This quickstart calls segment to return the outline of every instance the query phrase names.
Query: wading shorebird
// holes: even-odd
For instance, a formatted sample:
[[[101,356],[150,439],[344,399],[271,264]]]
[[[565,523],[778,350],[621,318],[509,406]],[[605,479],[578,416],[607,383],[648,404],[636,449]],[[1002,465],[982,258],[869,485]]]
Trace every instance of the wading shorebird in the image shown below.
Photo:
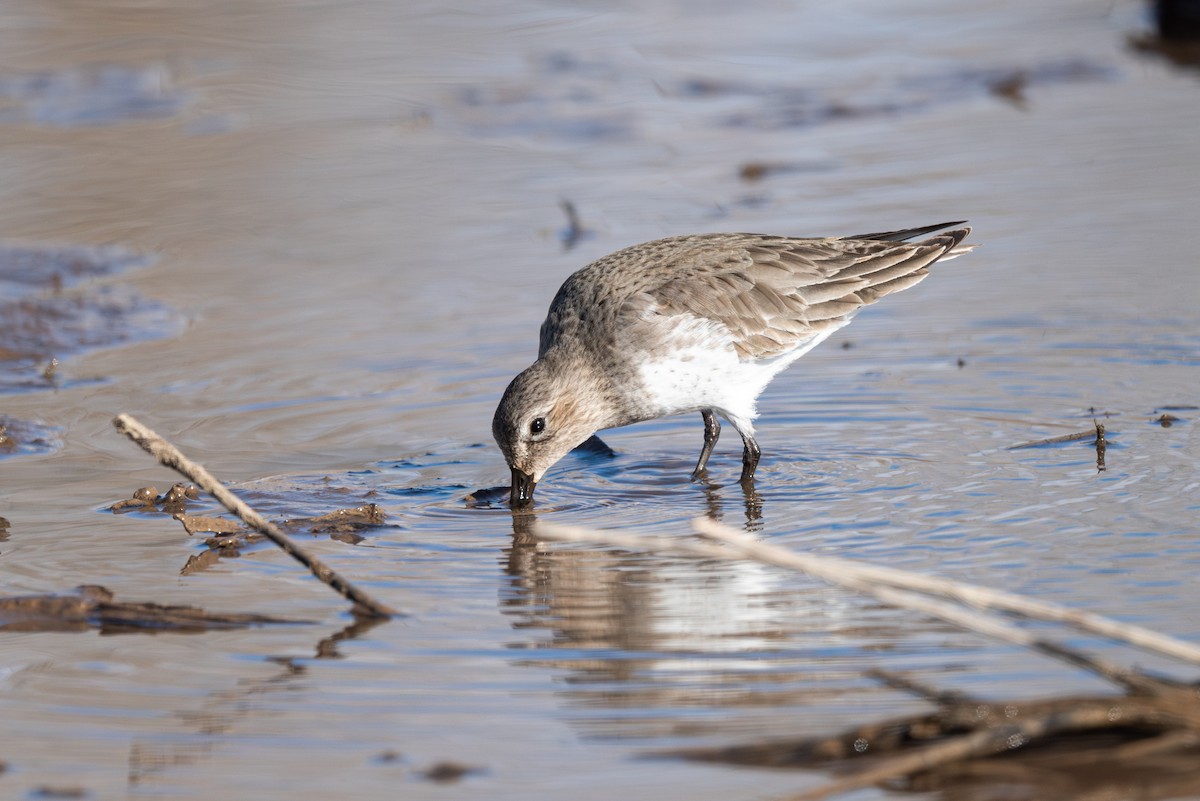
[[[921,282],[932,264],[969,252],[974,246],[961,244],[971,230],[958,221],[910,229],[843,237],[799,238],[754,234],[705,234],[662,239],[629,247],[599,259],[570,276],[559,289],[541,326],[538,360],[510,382],[493,417],[493,434],[512,472],[511,504],[527,504],[547,469],[596,432],[678,413],[701,412],[704,424],[703,446],[692,477],[701,477],[720,434],[719,414],[739,432],[744,443],[741,482],[751,483],[761,454],[753,426],[757,399],[776,374],[846,324],[863,307]],[[944,232],[918,241],[908,241],[938,231]]]

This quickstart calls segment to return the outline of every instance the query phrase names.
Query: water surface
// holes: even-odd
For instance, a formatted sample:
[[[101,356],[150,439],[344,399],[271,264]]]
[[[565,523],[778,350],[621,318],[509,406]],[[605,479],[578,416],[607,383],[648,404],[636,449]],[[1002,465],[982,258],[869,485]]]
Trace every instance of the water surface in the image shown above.
[[[129,335],[25,343],[0,386],[0,422],[42,444],[0,454],[0,574],[6,595],[103,584],[121,597],[319,621],[314,625],[180,635],[0,634],[1,794],[19,798],[62,787],[96,798],[607,798],[762,799],[816,784],[821,775],[637,758],[659,749],[818,733],[922,708],[863,675],[878,666],[986,697],[1021,698],[1108,689],[1064,666],[773,569],[534,543],[504,506],[469,507],[466,494],[508,476],[490,437],[490,415],[506,382],[535,357],[537,327],[560,281],[589,260],[640,240],[721,229],[824,236],[969,218],[983,247],[860,318],[777,379],[761,400],[759,497],[747,498],[736,483],[740,445],[728,432],[710,464],[711,485],[686,481],[702,437],[698,414],[606,433],[617,458],[569,457],[538,488],[537,519],[685,537],[689,518],[709,514],[779,544],[946,575],[1054,600],[1196,640],[1196,609],[1200,286],[1191,236],[1200,181],[1200,74],[1130,46],[1145,23],[1136,4],[783,4],[474,4],[366,3],[8,4],[0,15],[0,216],[5,249],[117,255],[122,267],[21,284],[7,275],[0,304],[115,298],[140,314],[84,316],[83,330]],[[138,487],[176,480],[110,428],[115,413],[134,413],[275,517],[305,516],[374,501],[388,518],[356,545],[321,537],[305,544],[409,618],[356,628],[340,600],[276,550],[261,546],[184,577],[179,569],[205,546],[166,515],[106,512]],[[1008,446],[1086,429],[1103,422],[1110,441],[1103,473],[1087,441],[1016,450]],[[1188,671],[1078,636],[1073,644],[1187,679]],[[573,203],[586,234],[566,249],[563,199]],[[426,771],[446,761],[474,769],[452,783],[430,780]]]

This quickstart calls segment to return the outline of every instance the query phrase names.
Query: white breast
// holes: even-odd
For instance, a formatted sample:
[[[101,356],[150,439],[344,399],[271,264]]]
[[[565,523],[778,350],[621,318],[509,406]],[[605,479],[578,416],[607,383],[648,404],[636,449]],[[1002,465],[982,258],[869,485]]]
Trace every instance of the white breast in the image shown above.
[[[641,352],[637,371],[650,405],[659,416],[696,411],[706,408],[714,409],[744,434],[753,434],[752,421],[757,417],[756,400],[775,375],[837,330],[830,328],[803,341],[795,349],[774,358],[762,360],[742,360],[735,351],[729,330],[718,323],[691,315],[680,315],[658,320],[672,322],[671,333],[658,340],[656,348]]]

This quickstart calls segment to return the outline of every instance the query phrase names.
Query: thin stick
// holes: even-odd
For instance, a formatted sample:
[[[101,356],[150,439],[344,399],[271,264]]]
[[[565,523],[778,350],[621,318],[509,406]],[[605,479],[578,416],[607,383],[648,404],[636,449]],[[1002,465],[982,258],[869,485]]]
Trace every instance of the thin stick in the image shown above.
[[[837,583],[841,575],[848,574],[865,581],[949,597],[977,609],[999,609],[1028,618],[1067,624],[1088,632],[1126,643],[1195,665],[1200,665],[1200,646],[1138,626],[1119,622],[1100,615],[981,586],[833,557],[821,557],[794,552],[756,540],[750,535],[706,518],[696,518],[693,526],[704,535],[728,544],[757,560],[795,569]]]
[[[908,675],[876,668],[868,670],[864,673],[865,677],[876,679],[892,689],[907,692],[942,707],[946,707],[968,703],[973,700],[964,693],[957,691],[944,691],[918,681]]]
[[[1095,430],[1087,430],[1083,431],[1051,438],[1025,442],[1010,446],[1004,450],[1013,450],[1031,448],[1044,445],[1064,443],[1083,440],[1095,435]]]
[[[876,595],[873,590],[888,586],[948,597],[978,609],[1001,609],[1026,617],[1063,623],[1200,666],[1200,646],[1136,626],[1125,624],[1091,613],[1078,611],[996,590],[889,568],[863,564],[845,559],[797,553],[755,540],[751,536],[706,518],[694,520],[695,529],[724,545],[672,539],[658,539],[612,531],[596,531],[538,523],[533,531],[544,539],[583,542],[605,542],[618,547],[657,552],[671,552],[711,558],[727,559],[741,557],[800,571],[826,581]],[[995,636],[1005,627],[1015,636],[1019,630],[985,618],[987,631],[977,630]],[[943,617],[942,613],[930,607],[921,611]],[[1022,645],[1029,645],[1028,635],[1021,632]]]
[[[113,419],[115,429],[127,436],[163,465],[177,471],[209,493],[219,502],[248,525],[261,533],[310,570],[315,577],[355,604],[358,611],[368,616],[389,617],[401,614],[371,597],[340,576],[316,557],[306,552],[282,531],[237,497],[202,466],[190,460],[170,443],[129,415],[122,414]]]
[[[981,614],[945,600],[863,579],[842,565],[838,571],[814,570],[809,566],[801,571],[830,582],[876,598],[892,606],[922,613],[1003,642],[1031,649],[1090,671],[1127,689],[1132,689],[1150,681],[1122,669],[1118,666],[1088,657],[1059,645],[1042,640],[1025,630],[996,617]],[[740,558],[728,548],[710,544],[674,540],[656,541],[629,535],[613,536],[615,532],[590,532],[592,540],[632,546],[643,550],[675,552],[726,559]],[[548,539],[574,539],[579,530],[572,531],[561,527],[538,524],[537,534]],[[784,560],[764,559],[760,556],[742,555],[747,558],[787,567]]]

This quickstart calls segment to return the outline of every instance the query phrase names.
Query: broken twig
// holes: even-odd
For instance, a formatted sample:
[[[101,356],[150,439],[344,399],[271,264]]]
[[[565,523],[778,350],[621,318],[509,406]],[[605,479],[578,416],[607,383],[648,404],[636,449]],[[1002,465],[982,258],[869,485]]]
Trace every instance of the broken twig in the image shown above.
[[[82,585],[70,593],[62,594],[0,597],[0,631],[82,631],[95,629],[104,634],[140,632],[153,633],[169,631],[191,633],[272,624],[300,623],[304,622],[243,613],[212,613],[189,606],[170,606],[145,602],[117,602],[112,592],[99,585]]]
[[[978,729],[969,734],[924,746],[909,753],[886,758],[852,775],[785,798],[780,801],[816,801],[914,774],[929,772],[966,759],[993,755],[1020,748],[1033,740],[1082,731],[1110,728],[1117,722],[1122,726],[1151,725],[1158,724],[1162,715],[1158,709],[1151,707],[1144,709],[1139,705],[1126,702],[1122,706],[1111,700],[1097,699],[1079,705],[1075,708]],[[1113,708],[1120,708],[1120,721],[1114,721]]]
[[[1009,446],[1004,450],[1014,450],[1031,448],[1054,444],[1059,444],[1084,440],[1094,435],[1095,430],[1086,430],[1060,436],[1043,439],[1024,442]]]
[[[356,611],[369,616],[389,617],[401,614],[377,601],[340,576],[316,557],[304,550],[282,531],[241,500],[206,470],[203,466],[191,461],[170,443],[129,415],[122,414],[113,419],[114,426],[154,457],[160,464],[175,470],[195,483],[248,525],[257,530],[310,570],[313,575],[356,605]]]

